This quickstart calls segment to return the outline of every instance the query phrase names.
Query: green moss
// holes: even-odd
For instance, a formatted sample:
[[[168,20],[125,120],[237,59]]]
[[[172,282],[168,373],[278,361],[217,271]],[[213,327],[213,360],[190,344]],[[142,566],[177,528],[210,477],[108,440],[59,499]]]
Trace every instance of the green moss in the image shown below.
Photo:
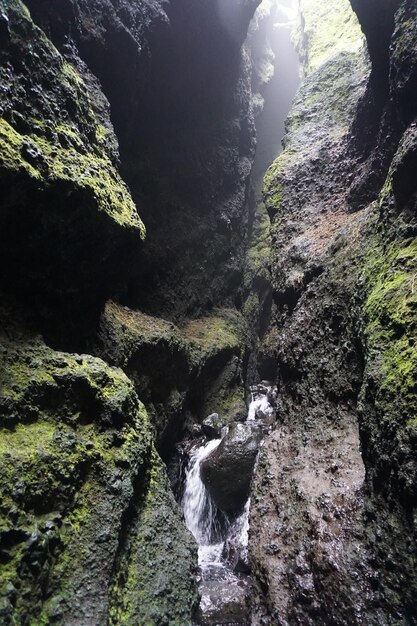
[[[198,359],[204,358],[216,353],[223,351],[234,351],[239,353],[246,342],[246,336],[247,330],[243,318],[234,309],[217,309],[213,315],[189,321],[181,330],[182,334],[188,343],[188,347],[192,358],[194,353]]]
[[[2,567],[0,579],[0,598],[4,599],[3,623],[13,624],[11,613],[17,616],[16,624],[49,624],[52,614],[77,614],[78,606],[92,606],[97,601],[103,606],[96,611],[106,611],[105,596],[111,572],[111,555],[115,553],[124,511],[130,506],[134,483],[147,465],[151,442],[146,412],[134,393],[132,385],[125,375],[96,358],[55,352],[37,340],[22,339],[13,343],[4,338],[0,372],[2,391],[0,398],[0,410],[3,426],[0,430],[0,536],[6,538],[0,558],[8,567]],[[8,588],[15,588],[13,606],[7,600]],[[83,577],[89,577],[89,588],[83,588]],[[100,533],[106,537],[104,542],[96,542]]]
[[[128,344],[130,347],[129,351],[135,346],[147,344],[156,344],[161,341],[181,347],[182,341],[179,328],[172,323],[160,318],[147,315],[139,311],[129,309],[111,301],[106,304],[105,311],[105,317],[107,325],[110,326],[115,334],[115,339],[118,343]]]
[[[183,354],[193,361],[197,351],[200,359],[225,350],[240,351],[245,340],[247,330],[242,317],[234,309],[216,309],[212,315],[188,321],[180,328],[165,320],[144,314],[139,311],[134,311],[110,301],[106,306],[105,313],[106,334],[111,333],[113,344],[125,353],[124,364],[143,346],[151,346],[164,345],[166,349],[172,349]]]
[[[4,1],[6,0],[0,0],[0,7],[4,10],[6,9],[8,5],[17,9],[18,9],[21,14],[25,17],[30,20],[31,16],[29,11],[25,4],[20,0],[7,0],[7,2]]]
[[[213,409],[213,412],[218,412],[223,418],[235,420],[237,414],[246,415],[246,405],[244,401],[242,385],[227,390],[216,400],[216,404]]]
[[[255,276],[263,272],[267,267],[269,263],[271,247],[270,228],[271,224],[264,203],[259,203],[255,217],[251,243],[247,253],[247,263],[245,275],[245,282],[248,283]]]
[[[0,118],[0,164],[8,170],[19,171],[23,170],[29,174],[32,178],[40,179],[41,175],[37,169],[20,156],[23,143],[23,139],[21,135],[11,127],[9,123]]]
[[[109,623],[113,626],[123,625],[130,626],[141,624],[148,626],[186,626],[191,624],[191,616],[197,601],[196,589],[193,578],[197,559],[195,543],[180,521],[180,511],[170,492],[165,469],[155,450],[152,455],[150,470],[147,476],[146,494],[129,538],[129,548],[125,563],[125,568],[121,570],[121,578],[116,579],[113,589]]]
[[[259,295],[255,292],[251,292],[246,300],[244,304],[243,310],[243,314],[248,323],[250,327],[256,328],[257,323],[259,315],[260,303]]]
[[[135,206],[127,188],[115,171],[109,158],[103,151],[100,155],[92,151],[79,152],[83,145],[73,129],[60,125],[55,128],[62,143],[66,144],[65,148],[35,134],[21,135],[6,121],[0,119],[0,151],[3,168],[14,171],[25,171],[32,177],[43,182],[48,186],[60,181],[67,181],[75,184],[78,189],[86,191],[99,209],[104,211],[120,225],[137,228],[143,237],[145,233],[144,227],[137,214]],[[33,165],[24,156],[29,151],[37,156]]]
[[[280,211],[283,192],[283,184],[280,179],[280,175],[284,169],[285,160],[287,155],[282,153],[273,163],[267,171],[264,178],[263,187],[263,192],[265,204],[268,209],[274,211]]]
[[[69,189],[83,195],[83,203],[104,212],[120,226],[136,230],[141,237],[145,236],[144,226],[139,217],[129,191],[117,171],[106,139],[107,131],[91,104],[88,89],[79,73],[69,63],[65,61],[43,32],[33,24],[25,6],[19,0],[12,0],[3,8],[9,19],[10,42],[2,51],[2,65],[6,67],[8,62],[19,68],[11,78],[7,73],[1,75],[1,80],[17,83],[24,81],[27,89],[34,84],[34,94],[29,107],[26,97],[20,102],[17,95],[19,90],[14,89],[13,110],[4,109],[4,118],[0,118],[0,165],[3,180],[16,174],[25,174],[36,181],[38,190],[44,190],[61,183],[65,194]],[[37,62],[35,67],[32,58],[36,54]]]
[[[385,249],[377,242],[369,253],[366,269],[366,276],[371,287],[365,305],[367,321],[365,332],[368,354],[378,353],[380,360],[380,371],[382,375],[380,392],[391,396],[413,393],[415,382],[415,374],[417,366],[417,325],[416,321],[417,299],[417,239],[411,239],[402,243],[394,242]]]
[[[341,51],[356,53],[362,48],[364,41],[360,26],[348,0],[333,0],[331,10],[320,0],[301,0],[301,10],[304,21],[304,45],[306,49],[306,62],[305,67],[307,72],[313,71],[325,63],[330,57],[338,55]]]

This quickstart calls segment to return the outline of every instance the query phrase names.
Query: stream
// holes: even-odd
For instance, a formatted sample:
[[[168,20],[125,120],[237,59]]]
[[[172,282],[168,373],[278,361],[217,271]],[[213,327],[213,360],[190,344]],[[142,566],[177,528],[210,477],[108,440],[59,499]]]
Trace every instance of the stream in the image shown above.
[[[195,626],[245,626],[250,624],[248,597],[250,585],[250,571],[248,561],[248,545],[250,496],[239,510],[233,512],[220,510],[202,479],[202,465],[228,438],[236,425],[222,427],[221,437],[209,440],[202,438],[195,441],[190,450],[182,500],[182,506],[186,525],[195,538],[198,545],[199,587],[201,598]],[[274,388],[258,385],[252,389],[252,399],[245,424],[239,427],[242,431],[244,426],[249,432],[263,432],[274,421],[275,413],[269,400]],[[230,483],[237,479],[230,474]],[[259,435],[258,448],[263,444]],[[253,466],[256,462],[256,453]]]

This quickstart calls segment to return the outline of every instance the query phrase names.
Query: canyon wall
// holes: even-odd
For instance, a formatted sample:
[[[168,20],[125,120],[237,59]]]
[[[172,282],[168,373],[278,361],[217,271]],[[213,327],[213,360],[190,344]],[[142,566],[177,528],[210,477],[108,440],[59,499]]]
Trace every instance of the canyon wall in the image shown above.
[[[331,12],[320,0],[300,0],[300,22],[294,36],[305,74],[288,117],[283,152],[271,166],[264,179],[264,210],[255,219],[251,172],[255,151],[255,115],[259,109],[263,64],[271,58],[260,14],[245,38],[259,0],[0,0],[0,417],[0,621],[6,625],[61,624],[66,625],[137,624],[187,626],[197,605],[195,544],[185,527],[167,477],[166,462],[175,475],[175,444],[191,436],[202,419],[215,410],[230,421],[246,415],[243,385],[260,377],[278,381],[277,426],[265,439],[253,484],[250,541],[254,624],[409,626],[417,623],[416,597],[416,313],[417,11],[413,0],[333,0]]]
[[[185,528],[159,453],[168,461],[182,433],[219,405],[226,416],[245,411],[241,376],[249,334],[243,318],[233,307],[240,297],[250,192],[250,172],[255,138],[250,59],[242,45],[257,2],[78,1],[0,0],[0,254],[3,268],[0,285],[0,428],[1,432],[0,617],[1,624],[189,624],[197,602],[195,543]]]
[[[255,605],[260,624],[416,624],[415,585],[416,432],[415,427],[415,292],[414,288],[416,228],[415,128],[416,10],[411,2],[353,2],[369,47],[369,62],[359,26],[348,2],[338,0],[330,13],[319,1],[301,1],[300,47],[306,75],[288,118],[283,151],[264,177],[264,199],[271,218],[272,253],[270,266],[273,291],[272,321],[261,348],[261,362],[279,381],[278,426],[266,440],[255,480],[252,512],[251,554],[260,590]]]

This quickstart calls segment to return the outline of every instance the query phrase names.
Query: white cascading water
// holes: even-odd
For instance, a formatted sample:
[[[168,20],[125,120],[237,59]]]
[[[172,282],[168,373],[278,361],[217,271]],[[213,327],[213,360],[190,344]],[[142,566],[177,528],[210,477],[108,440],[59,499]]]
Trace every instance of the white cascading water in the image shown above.
[[[213,526],[215,514],[215,506],[211,499],[207,490],[200,477],[200,470],[202,461],[213,451],[217,448],[222,439],[215,439],[194,450],[191,455],[185,481],[185,488],[182,501],[182,505],[186,526],[194,536],[199,546],[206,546],[210,545],[213,534]]]
[[[226,518],[223,519],[223,533],[219,532],[219,524],[218,520],[219,512],[212,500],[209,493],[200,477],[201,464],[206,457],[219,446],[221,439],[214,439],[194,449],[191,454],[185,480],[185,487],[182,501],[182,505],[186,526],[194,536],[199,546],[199,564],[204,576],[204,571],[214,567],[226,569],[222,556],[226,541],[231,540],[246,551],[248,543],[249,517],[250,500],[249,498],[240,516],[234,520],[232,524],[228,524]],[[258,411],[264,416],[270,416],[274,411],[269,402],[266,394],[258,395],[252,393],[252,400],[249,407],[247,421],[255,421]]]
[[[254,421],[258,412],[260,412],[266,416],[273,414],[274,410],[271,406],[268,399],[267,395],[263,395],[257,398],[252,395],[252,401],[250,404],[248,414],[247,421]]]
[[[214,503],[200,476],[201,464],[219,445],[223,439],[215,439],[194,447],[190,454],[188,466],[186,471],[182,506],[186,525],[194,536],[198,545],[198,559],[201,575],[199,581],[200,602],[194,626],[234,623],[238,626],[249,623],[247,596],[249,580],[242,572],[246,571],[248,561],[247,557],[248,545],[250,499],[248,499],[241,514],[237,517],[230,517],[220,511]],[[272,415],[274,411],[268,400],[269,392],[274,393],[274,388],[262,385],[253,388],[252,399],[248,412],[247,421],[265,423],[265,418]],[[222,430],[223,438],[228,431],[227,427]]]

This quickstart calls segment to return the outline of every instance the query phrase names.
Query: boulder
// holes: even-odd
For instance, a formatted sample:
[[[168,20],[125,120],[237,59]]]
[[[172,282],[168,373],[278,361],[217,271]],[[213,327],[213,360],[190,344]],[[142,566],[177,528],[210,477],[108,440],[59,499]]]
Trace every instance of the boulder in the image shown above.
[[[204,419],[201,426],[203,433],[210,439],[220,438],[222,429],[225,425],[225,420],[220,417],[218,413],[213,413]]]
[[[203,462],[201,466],[201,478],[208,489],[215,503],[223,512],[235,512],[242,508],[248,498],[253,471],[261,438],[261,431],[257,427],[247,424],[235,423],[220,444]]]
[[[249,621],[249,615],[247,597],[248,591],[242,579],[239,584],[234,580],[229,581],[221,580],[211,580],[209,581],[204,581],[201,587],[201,602],[197,615],[198,623],[202,626],[216,626],[219,624],[241,624],[246,625]]]
[[[173,497],[164,465],[154,449],[147,413],[135,392],[132,383],[120,369],[110,367],[99,358],[54,350],[18,323],[15,309],[11,322],[0,305],[0,541],[1,545],[0,624],[169,624],[175,626],[189,625],[196,600],[195,573],[197,558],[195,542],[182,523],[181,512]],[[130,549],[124,553],[126,542]]]

